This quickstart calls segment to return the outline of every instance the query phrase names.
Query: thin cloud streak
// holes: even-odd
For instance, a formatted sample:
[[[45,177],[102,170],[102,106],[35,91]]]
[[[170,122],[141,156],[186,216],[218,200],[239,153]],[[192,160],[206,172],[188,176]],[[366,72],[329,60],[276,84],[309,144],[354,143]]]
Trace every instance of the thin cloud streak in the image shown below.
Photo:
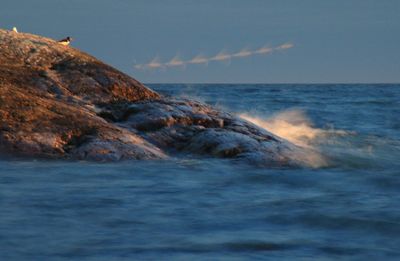
[[[213,61],[226,62],[226,61],[230,62],[234,58],[244,58],[249,57],[255,55],[265,55],[271,53],[275,51],[281,51],[289,49],[294,47],[294,44],[290,43],[285,43],[275,47],[271,47],[265,46],[255,50],[250,50],[245,48],[240,51],[236,53],[230,54],[225,51],[220,52],[214,56],[210,57],[207,57],[199,54],[191,59],[186,61],[176,56],[169,61],[165,63],[161,63],[160,58],[156,57],[147,64],[137,64],[133,67],[138,70],[147,70],[162,69],[170,67],[185,67],[189,64],[203,64],[208,65],[209,62]]]
[[[168,67],[181,66],[185,66],[186,62],[182,60],[177,56],[176,56],[167,63],[164,65]]]
[[[196,56],[192,59],[187,62],[189,64],[208,64],[208,63],[210,59],[206,57],[201,55],[198,55]]]
[[[241,51],[232,55],[232,57],[245,57],[250,56],[255,52],[250,51],[246,49],[242,49]]]
[[[163,65],[160,61],[159,58],[155,57],[157,58],[154,58],[151,62],[146,65],[146,67],[148,67],[150,69],[154,69],[163,67]]]
[[[210,57],[210,61],[223,61],[228,60],[232,58],[232,55],[229,54],[224,51],[222,51],[215,56],[211,58]]]
[[[254,54],[265,54],[269,53],[273,51],[273,49],[268,47],[261,47],[261,48],[255,51]]]
[[[293,47],[294,47],[294,45],[290,43],[285,43],[287,44],[283,44],[275,48],[277,50],[282,50],[289,49]]]

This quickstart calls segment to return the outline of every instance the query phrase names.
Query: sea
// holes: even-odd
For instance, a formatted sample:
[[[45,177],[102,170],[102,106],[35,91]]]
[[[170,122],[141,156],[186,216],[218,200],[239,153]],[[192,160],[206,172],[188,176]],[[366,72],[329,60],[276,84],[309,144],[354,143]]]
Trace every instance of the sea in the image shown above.
[[[296,144],[317,152],[320,157],[315,162],[312,158],[302,166],[267,167],[234,160],[192,155],[173,156],[170,160],[145,161],[126,161],[114,163],[74,162],[16,159],[0,159],[0,260],[321,260],[400,260],[400,85],[396,84],[148,84],[151,88],[167,96],[195,99],[232,113]]]

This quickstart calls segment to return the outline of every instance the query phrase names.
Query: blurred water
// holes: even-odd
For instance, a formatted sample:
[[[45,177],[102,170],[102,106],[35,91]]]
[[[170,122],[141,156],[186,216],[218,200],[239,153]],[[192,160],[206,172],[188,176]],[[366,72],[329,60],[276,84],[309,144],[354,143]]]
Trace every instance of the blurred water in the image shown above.
[[[138,161],[104,164],[81,162],[1,160],[0,165],[0,259],[9,260],[133,260],[179,260],[308,259],[315,258],[330,260],[339,258],[352,259],[400,259],[400,123],[400,86],[394,85],[151,85],[154,89],[168,95],[193,97],[238,114],[245,113],[266,121],[275,115],[290,110],[301,110],[309,120],[310,128],[327,131],[306,141],[329,157],[332,163],[329,167],[320,168],[274,169],[260,168],[226,159],[178,158],[167,161]]]

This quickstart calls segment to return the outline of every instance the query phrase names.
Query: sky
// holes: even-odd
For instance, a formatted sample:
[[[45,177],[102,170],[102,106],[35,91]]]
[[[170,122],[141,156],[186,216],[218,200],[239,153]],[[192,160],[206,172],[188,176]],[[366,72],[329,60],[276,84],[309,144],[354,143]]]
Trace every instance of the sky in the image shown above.
[[[394,0],[200,0],[1,0],[0,11],[0,28],[10,29],[15,25],[20,32],[27,32],[58,39],[70,36],[74,38],[73,46],[93,55],[145,83],[400,83],[400,0]],[[195,57],[209,59],[203,63],[190,63]],[[262,54],[255,52],[261,48],[271,48],[270,52]],[[146,66],[152,62],[162,64],[158,69]],[[241,52],[251,51],[251,55],[232,56]],[[228,59],[215,59],[219,55],[227,55]],[[291,48],[279,49],[283,44]],[[163,66],[167,64],[174,64],[177,66]]]

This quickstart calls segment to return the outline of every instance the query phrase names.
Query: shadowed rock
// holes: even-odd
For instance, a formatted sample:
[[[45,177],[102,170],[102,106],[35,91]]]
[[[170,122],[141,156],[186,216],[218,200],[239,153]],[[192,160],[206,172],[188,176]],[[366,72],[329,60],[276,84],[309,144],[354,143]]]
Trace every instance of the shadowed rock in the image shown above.
[[[80,159],[103,161],[113,161],[125,159],[156,159],[165,158],[178,152],[207,155],[218,157],[242,158],[263,164],[272,165],[297,164],[302,161],[292,155],[302,153],[301,149],[258,127],[229,114],[195,101],[162,97],[139,82],[94,58],[72,47],[60,45],[54,40],[34,35],[0,30],[0,153],[36,157]]]

